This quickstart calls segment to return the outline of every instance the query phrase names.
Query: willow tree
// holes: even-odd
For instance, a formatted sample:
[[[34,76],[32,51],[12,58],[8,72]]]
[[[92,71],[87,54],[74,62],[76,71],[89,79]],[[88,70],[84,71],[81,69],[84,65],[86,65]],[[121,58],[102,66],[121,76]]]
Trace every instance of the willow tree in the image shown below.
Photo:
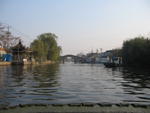
[[[58,46],[57,42],[57,38],[58,38],[55,34],[51,33],[45,33],[40,35],[39,35],[36,40],[34,40],[31,44],[31,46],[30,46],[33,51],[34,54],[33,54],[36,59],[39,60],[37,59],[46,60],[56,61],[58,60],[60,56],[61,48],[62,47]]]

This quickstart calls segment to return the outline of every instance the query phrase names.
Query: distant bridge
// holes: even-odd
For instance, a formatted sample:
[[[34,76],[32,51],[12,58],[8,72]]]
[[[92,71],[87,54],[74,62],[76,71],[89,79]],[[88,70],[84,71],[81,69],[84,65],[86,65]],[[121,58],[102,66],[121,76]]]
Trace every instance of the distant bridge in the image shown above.
[[[61,62],[65,63],[63,62],[67,61],[68,58],[72,58],[71,59],[74,63],[79,62],[80,62],[81,58],[81,57],[75,55],[67,54],[68,55],[61,56]]]

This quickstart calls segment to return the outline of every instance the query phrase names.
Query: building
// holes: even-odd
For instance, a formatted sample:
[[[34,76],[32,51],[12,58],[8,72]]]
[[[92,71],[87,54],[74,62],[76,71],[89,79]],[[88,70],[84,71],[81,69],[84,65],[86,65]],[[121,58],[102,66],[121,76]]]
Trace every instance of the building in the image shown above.
[[[22,45],[21,41],[19,41],[19,42],[16,46],[12,47],[12,57],[13,55],[12,60],[12,64],[16,64],[14,65],[18,64],[16,65],[20,64],[19,65],[27,64],[31,64],[35,61],[34,60],[32,57],[32,50],[30,48],[26,48],[26,47]]]
[[[7,54],[7,52],[4,48],[0,48],[0,56],[1,56],[5,54]]]
[[[106,67],[112,67],[121,66],[122,64],[122,57],[116,54],[115,55],[113,50],[111,50],[101,53],[100,59],[101,61],[99,62],[103,63]]]
[[[100,61],[98,62],[102,63],[105,63],[110,62],[111,59],[110,58],[112,55],[111,51],[105,51],[107,52],[100,53],[99,59]]]
[[[0,61],[2,61],[4,55],[8,53],[7,52],[4,48],[0,48]]]
[[[12,64],[24,64],[23,60],[25,55],[25,48],[22,44],[20,40],[19,43],[15,46],[12,48],[12,53],[13,57]]]

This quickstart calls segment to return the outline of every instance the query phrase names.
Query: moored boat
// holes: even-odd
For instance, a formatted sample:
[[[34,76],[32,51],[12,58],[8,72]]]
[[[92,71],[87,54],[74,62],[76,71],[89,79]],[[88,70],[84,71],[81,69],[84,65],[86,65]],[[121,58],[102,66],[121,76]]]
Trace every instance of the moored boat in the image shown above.
[[[107,62],[109,63],[104,63],[105,67],[111,68],[112,67],[119,67],[123,65],[115,63],[111,63]]]

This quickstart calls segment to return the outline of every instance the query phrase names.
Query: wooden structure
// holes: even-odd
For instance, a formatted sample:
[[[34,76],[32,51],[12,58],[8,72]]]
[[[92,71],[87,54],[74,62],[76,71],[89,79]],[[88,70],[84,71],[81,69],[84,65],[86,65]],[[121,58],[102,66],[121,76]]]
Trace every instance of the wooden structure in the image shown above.
[[[23,65],[24,64],[23,60],[25,53],[25,48],[22,44],[20,40],[19,43],[15,46],[12,48],[12,53],[13,57],[12,64],[16,64]]]

